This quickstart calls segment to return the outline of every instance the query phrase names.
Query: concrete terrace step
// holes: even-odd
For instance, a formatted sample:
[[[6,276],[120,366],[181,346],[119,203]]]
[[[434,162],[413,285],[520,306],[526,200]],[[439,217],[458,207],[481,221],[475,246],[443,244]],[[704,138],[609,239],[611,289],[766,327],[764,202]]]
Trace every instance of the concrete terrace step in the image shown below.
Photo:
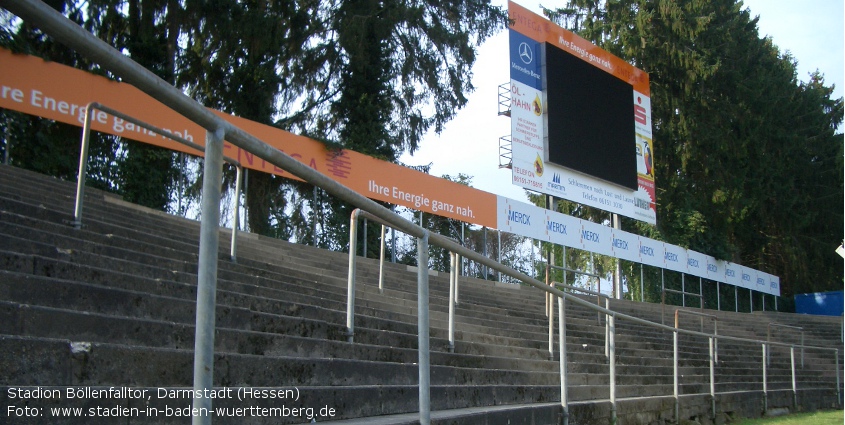
[[[0,385],[111,386],[186,388],[191,385],[199,223],[129,204],[101,191],[87,190],[83,229],[68,227],[75,184],[0,165],[0,370]],[[266,388],[292,386],[306,395],[298,406],[333,407],[340,414],[328,419],[378,423],[415,423],[417,419],[416,271],[403,265],[385,263],[385,290],[377,289],[379,261],[358,257],[354,344],[346,343],[345,322],[348,255],[244,233],[240,233],[238,262],[228,261],[228,229],[221,229],[218,276],[215,381],[219,386]],[[548,359],[548,320],[544,312],[544,294],[538,289],[461,277],[460,302],[456,308],[456,353],[447,351],[448,273],[430,275],[433,423],[559,423],[559,363]],[[621,423],[640,423],[644,409],[671,413],[672,384],[672,333],[621,319],[616,324],[617,393]],[[608,421],[609,371],[604,352],[604,318],[585,306],[567,304],[568,383],[573,421]],[[762,391],[761,346],[723,340],[716,369],[716,390],[723,394],[757,395]],[[685,401],[681,411],[688,418],[709,407],[707,400],[693,402],[709,392],[708,338],[683,335],[680,339],[680,391]],[[824,352],[806,353],[807,364],[798,378],[799,389],[826,401],[835,383],[829,371],[834,361]],[[766,324],[782,316],[713,312],[720,317],[719,333],[764,340]],[[789,350],[774,348],[767,374],[770,402],[779,403],[780,393],[791,394]],[[838,322],[806,320],[788,316],[781,323],[801,323],[808,328],[806,343],[840,346]],[[660,322],[662,306],[614,300],[610,303],[615,310]],[[250,423],[298,423],[303,417],[267,420],[254,418]],[[698,330],[698,319],[682,320],[684,329]],[[258,405],[278,408],[279,400],[261,400]],[[671,417],[658,412],[643,424]],[[552,351],[559,353],[555,319]],[[245,407],[224,399],[216,406]],[[231,418],[214,423],[242,423]]]

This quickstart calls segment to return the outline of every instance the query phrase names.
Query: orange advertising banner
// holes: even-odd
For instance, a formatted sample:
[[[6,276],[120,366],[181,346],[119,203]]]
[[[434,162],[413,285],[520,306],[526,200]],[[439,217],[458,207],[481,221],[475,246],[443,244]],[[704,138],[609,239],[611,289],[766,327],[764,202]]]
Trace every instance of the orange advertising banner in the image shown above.
[[[511,1],[508,5],[509,18],[513,20],[511,28],[539,42],[548,42],[615,76],[632,85],[635,90],[650,97],[649,78],[648,74],[612,54],[577,35],[552,23],[548,20],[539,16],[533,12]]]
[[[330,151],[320,142],[279,129],[219,112],[213,112],[266,143],[367,197],[466,222],[496,228],[497,195],[492,194],[348,150]],[[87,105],[96,102],[198,144],[205,145],[205,130],[129,84],[118,82],[80,70],[32,56],[13,53],[0,48],[0,107],[82,127]],[[200,156],[199,152],[100,111],[95,111],[92,117],[92,127],[98,131]],[[294,176],[227,142],[224,146],[224,155],[237,160],[245,167],[290,178]]]

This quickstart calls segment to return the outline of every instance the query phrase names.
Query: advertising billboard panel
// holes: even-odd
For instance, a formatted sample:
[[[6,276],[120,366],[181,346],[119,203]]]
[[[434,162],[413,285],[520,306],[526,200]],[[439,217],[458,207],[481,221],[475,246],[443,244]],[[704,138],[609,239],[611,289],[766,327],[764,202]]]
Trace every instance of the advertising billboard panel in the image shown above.
[[[656,225],[656,198],[654,181],[650,97],[647,74],[574,34],[510,1],[509,13],[513,23],[510,29],[510,42],[512,182],[521,187],[605,210]]]
[[[780,295],[779,278],[755,270],[724,262],[655,240],[486,192],[349,150],[331,151],[317,141],[276,128],[213,110],[221,117],[274,147],[367,197],[466,222],[498,229],[534,239],[646,264],[696,274],[691,268],[683,268],[690,257],[707,264],[707,279],[740,285],[744,274],[754,285],[751,289],[775,295]],[[0,48],[0,107],[81,127],[88,104],[95,101],[164,129],[203,146],[205,130],[128,84],[114,81],[37,57],[19,54]],[[203,154],[96,110],[92,123],[96,130],[171,149],[201,156]],[[224,143],[224,154],[239,161],[245,167],[295,179],[296,177],[233,145]],[[668,252],[674,261],[666,261]]]

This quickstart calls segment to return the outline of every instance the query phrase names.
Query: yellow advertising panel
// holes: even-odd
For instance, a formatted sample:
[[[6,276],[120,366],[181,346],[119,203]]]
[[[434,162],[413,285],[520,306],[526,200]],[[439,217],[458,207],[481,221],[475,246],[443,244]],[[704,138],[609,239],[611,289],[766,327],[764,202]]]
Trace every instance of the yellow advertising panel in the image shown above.
[[[471,223],[492,227],[496,226],[496,195],[475,189],[349,150],[331,151],[317,141],[266,125],[214,111],[218,115],[250,134],[367,197]],[[205,130],[129,84],[117,82],[70,67],[27,55],[15,54],[0,48],[0,107],[79,126],[84,122],[86,106],[92,102],[97,102],[201,145],[205,144]],[[202,156],[189,148],[97,110],[92,118],[93,129],[174,150]],[[224,155],[238,160],[244,167],[290,178],[294,176],[227,142],[224,146]]]

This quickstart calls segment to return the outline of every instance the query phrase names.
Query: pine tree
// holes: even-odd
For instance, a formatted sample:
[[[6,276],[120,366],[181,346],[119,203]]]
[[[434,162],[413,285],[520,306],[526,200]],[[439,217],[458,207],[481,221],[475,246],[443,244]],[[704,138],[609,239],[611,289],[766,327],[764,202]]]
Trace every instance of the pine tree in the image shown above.
[[[650,73],[659,208],[657,230],[642,224],[626,224],[661,240],[781,276],[783,297],[814,287],[816,291],[841,286],[842,261],[833,261],[833,250],[842,234],[842,135],[836,133],[843,116],[842,99],[833,100],[819,75],[806,84],[797,82],[794,59],[779,52],[769,39],[759,37],[756,19],[735,0],[700,1],[634,0],[602,1],[578,0],[547,14],[586,38]]]

